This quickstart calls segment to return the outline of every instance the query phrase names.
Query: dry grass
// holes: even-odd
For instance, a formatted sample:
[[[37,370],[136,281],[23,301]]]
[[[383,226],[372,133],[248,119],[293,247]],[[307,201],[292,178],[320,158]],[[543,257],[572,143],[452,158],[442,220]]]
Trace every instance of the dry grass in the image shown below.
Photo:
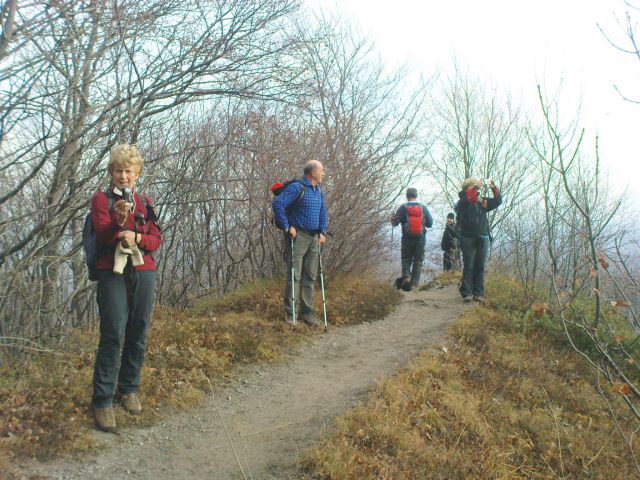
[[[142,380],[141,398],[145,407],[141,416],[130,416],[121,409],[116,409],[118,425],[123,426],[148,425],[167,413],[166,407],[188,408],[199,403],[210,384],[231,375],[234,364],[275,360],[283,352],[310,335],[322,333],[321,329],[313,330],[302,324],[295,331],[283,322],[280,282],[270,281],[247,286],[227,297],[203,300],[190,311],[178,311],[158,306],[153,313]],[[92,449],[96,446],[91,433],[94,424],[89,413],[94,356],[98,338],[96,331],[75,331],[68,338],[64,352],[26,356],[12,361],[5,359],[0,377],[0,471],[6,471],[15,456],[28,455],[42,458]],[[347,324],[384,317],[399,301],[400,295],[390,287],[368,278],[347,278],[334,281],[327,291],[329,320],[331,324]],[[318,307],[321,312],[321,300],[317,294]]]
[[[578,356],[540,328],[524,329],[511,318],[514,311],[526,311],[527,300],[518,294],[518,285],[508,281],[494,281],[489,285],[488,296],[509,309],[477,307],[465,314],[451,329],[451,342],[447,353],[420,355],[404,372],[382,382],[365,405],[360,406],[338,420],[333,433],[309,454],[303,465],[312,478],[329,479],[476,479],[635,478],[638,474],[632,459],[617,433],[599,395],[595,392],[591,371]],[[620,398],[612,393],[610,401],[621,404]]]
[[[462,272],[458,270],[443,271],[432,280],[420,286],[419,289],[421,291],[427,290],[441,286],[458,285],[461,279]]]

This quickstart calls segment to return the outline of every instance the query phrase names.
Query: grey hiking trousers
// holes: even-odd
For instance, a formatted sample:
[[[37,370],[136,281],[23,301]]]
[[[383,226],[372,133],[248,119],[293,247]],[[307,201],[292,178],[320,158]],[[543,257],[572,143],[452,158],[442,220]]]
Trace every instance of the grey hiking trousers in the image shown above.
[[[312,301],[314,288],[316,281],[319,264],[319,256],[320,252],[319,239],[319,235],[313,235],[303,231],[298,230],[297,235],[293,242],[293,263],[295,279],[295,298],[296,308],[299,304],[299,311],[301,316],[305,316],[314,313]],[[288,316],[293,316],[293,301],[291,283],[291,238],[285,234],[285,258],[287,262],[287,279],[285,288],[283,293],[285,310]]]

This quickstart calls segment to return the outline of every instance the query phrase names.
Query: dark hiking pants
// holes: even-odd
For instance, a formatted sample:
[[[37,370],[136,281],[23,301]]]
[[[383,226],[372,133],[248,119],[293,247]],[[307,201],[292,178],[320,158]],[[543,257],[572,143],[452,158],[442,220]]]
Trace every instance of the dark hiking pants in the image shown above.
[[[420,277],[424,258],[425,240],[425,236],[409,237],[407,236],[402,238],[401,247],[402,278],[411,278],[411,285],[414,289],[419,286]]]
[[[120,393],[137,393],[140,383],[140,372],[143,364],[146,344],[146,339],[150,316],[154,302],[156,271],[134,271],[129,260],[123,275],[118,275],[109,270],[102,270],[98,272],[97,299],[100,318],[100,337],[94,369],[92,401],[95,407],[100,408],[111,406],[117,388]]]
[[[460,248],[462,252],[463,262],[463,269],[462,280],[459,288],[460,292],[463,297],[473,296],[480,297],[484,297],[484,277],[486,261],[489,247],[489,236],[483,236],[474,238],[462,236],[460,238]]]
[[[445,250],[443,253],[443,270],[446,271],[452,270],[454,262],[454,250],[452,249],[450,250]]]

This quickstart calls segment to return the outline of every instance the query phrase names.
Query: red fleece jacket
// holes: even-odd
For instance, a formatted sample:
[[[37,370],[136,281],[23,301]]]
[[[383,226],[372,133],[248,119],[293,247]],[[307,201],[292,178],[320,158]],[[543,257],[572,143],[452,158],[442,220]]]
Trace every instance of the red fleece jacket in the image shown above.
[[[109,211],[109,201],[105,192],[97,192],[92,199],[91,209],[93,224],[96,234],[96,239],[99,245],[108,245],[115,248],[118,240],[116,236],[119,232],[126,230],[134,231],[134,214],[140,212],[146,217],[147,213],[138,193],[134,192],[135,206],[134,213],[129,212],[124,226],[118,225],[115,210]],[[156,263],[149,253],[158,250],[161,242],[161,236],[160,231],[154,222],[146,219],[143,225],[139,224],[137,230],[141,235],[141,240],[137,245],[143,252],[144,264],[133,268],[137,271],[156,270]],[[114,252],[99,257],[96,269],[103,270],[113,269],[114,261]],[[150,200],[145,196],[147,203],[151,204]],[[116,201],[121,198],[116,196]]]

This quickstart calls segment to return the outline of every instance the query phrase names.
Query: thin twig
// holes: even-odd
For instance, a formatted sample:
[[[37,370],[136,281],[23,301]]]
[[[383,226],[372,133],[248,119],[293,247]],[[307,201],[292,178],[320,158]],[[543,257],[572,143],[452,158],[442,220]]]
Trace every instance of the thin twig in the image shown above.
[[[301,423],[296,421],[297,422],[290,422],[288,423],[275,426],[265,429],[244,434],[241,434],[242,437],[247,437],[259,434],[276,429],[277,429]]]
[[[244,471],[235,448],[220,411],[215,400],[215,395],[212,384],[208,378],[206,378],[209,385],[212,398],[213,405],[217,412],[228,440],[237,462],[239,468],[244,480],[247,480],[247,478]]]
[[[561,444],[560,431],[556,412],[553,410],[550,397],[547,390],[544,386],[541,381],[537,381],[546,395],[549,408],[549,410],[554,420],[557,437],[558,448],[559,452],[559,457],[561,470],[561,474],[562,478],[565,478],[563,462],[562,448]]]
[[[19,349],[23,349],[36,352],[44,353],[48,353],[59,356],[64,356],[68,354],[66,354],[47,349],[27,346],[25,345],[17,344],[1,343],[0,348],[5,347],[9,347]]]

